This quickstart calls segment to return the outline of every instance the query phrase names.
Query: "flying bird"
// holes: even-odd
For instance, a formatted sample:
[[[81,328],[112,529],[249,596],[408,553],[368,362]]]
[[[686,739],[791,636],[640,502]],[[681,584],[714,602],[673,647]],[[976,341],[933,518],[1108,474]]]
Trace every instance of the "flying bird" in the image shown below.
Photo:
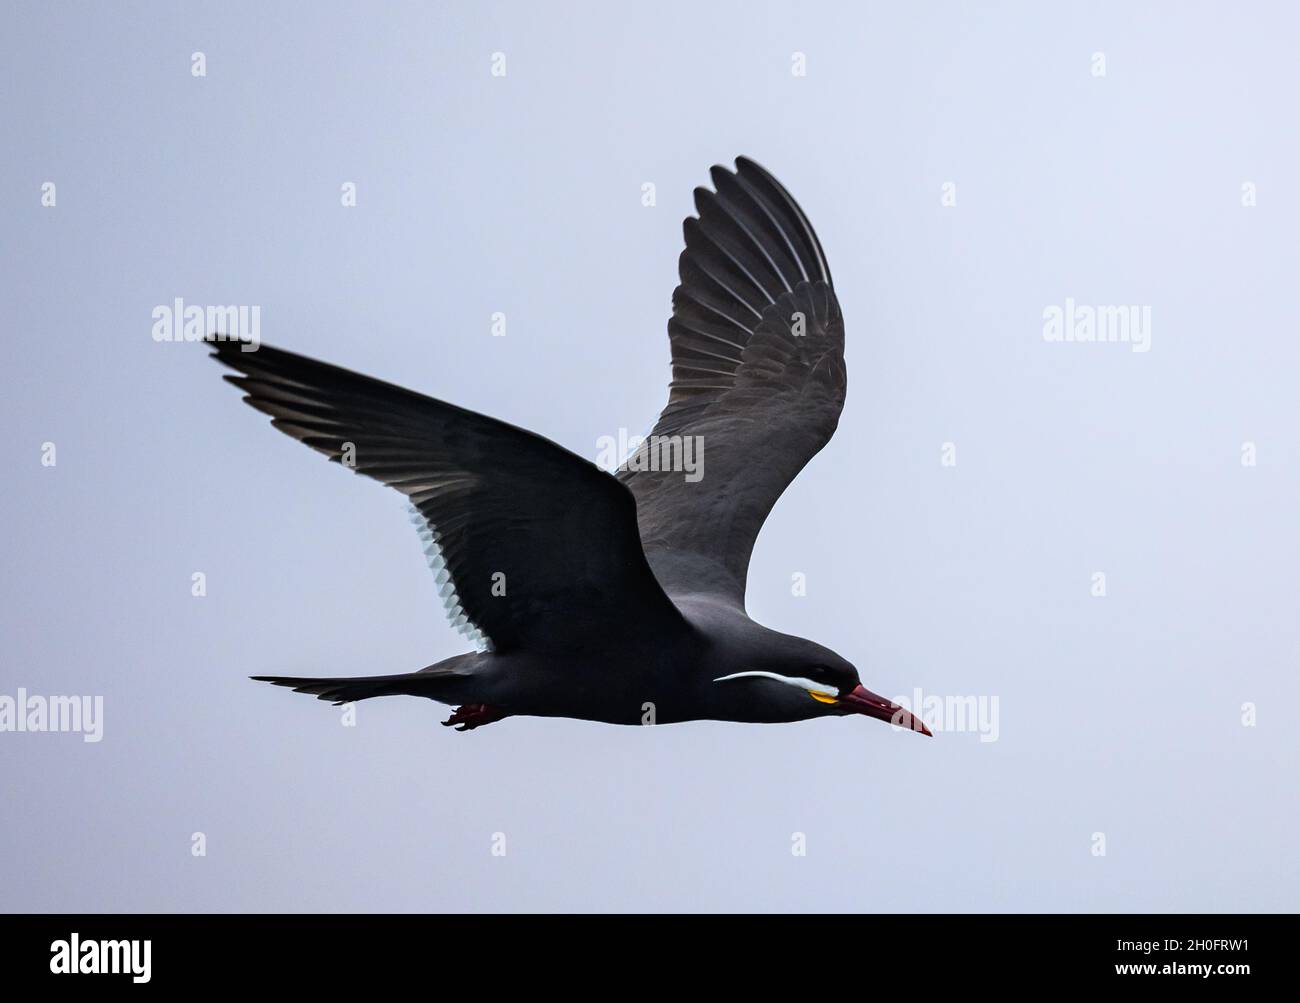
[[[835,431],[845,398],[844,324],[824,252],[805,214],[779,181],[752,160],[740,157],[734,172],[716,165],[710,173],[715,190],[696,189],[668,325],[672,362],[669,399],[651,433],[614,475],[533,432],[388,383],[272,347],[211,335],[206,339],[249,405],[271,416],[273,426],[330,458],[405,494],[452,623],[476,648],[411,673],[343,678],[252,677],[339,704],[396,693],[428,698],[455,708],[444,724],[466,731],[518,714],[638,725],[707,720],[771,723],[860,714],[929,735],[919,716],[863,687],[854,664],[818,643],[763,627],[746,614],[744,599],[750,554],[762,524],[780,495]]]

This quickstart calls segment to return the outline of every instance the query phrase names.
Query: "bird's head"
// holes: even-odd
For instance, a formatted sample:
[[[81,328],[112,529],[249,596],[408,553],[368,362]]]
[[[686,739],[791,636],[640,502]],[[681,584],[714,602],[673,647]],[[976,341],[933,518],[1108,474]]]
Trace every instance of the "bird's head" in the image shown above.
[[[932,734],[920,718],[913,715],[906,709],[864,687],[854,666],[836,653],[811,641],[777,634],[763,653],[747,659],[749,667],[714,678],[714,684],[732,687],[746,687],[747,703],[765,705],[773,711],[796,719],[853,714],[861,714],[927,735]]]

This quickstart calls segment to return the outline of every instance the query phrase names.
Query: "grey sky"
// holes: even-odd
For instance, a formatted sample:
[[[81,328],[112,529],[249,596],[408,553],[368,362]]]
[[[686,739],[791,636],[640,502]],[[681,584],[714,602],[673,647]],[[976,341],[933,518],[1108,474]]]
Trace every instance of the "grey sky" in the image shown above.
[[[0,908],[12,910],[1273,910],[1297,908],[1297,501],[1300,497],[1297,306],[1296,15],[1288,5],[819,4],[683,2],[613,10],[614,5],[340,4],[9,4],[0,36],[4,438],[0,693],[102,695],[104,736],[0,733]],[[817,225],[848,325],[849,397],[838,435],[780,501],[759,540],[749,577],[749,611],[761,622],[835,647],[878,693],[996,696],[999,740],[959,731],[927,740],[860,718],[771,727],[703,723],[648,729],[516,718],[464,736],[438,726],[444,707],[407,697],[361,703],[352,728],[327,704],[247,681],[249,673],[341,675],[409,671],[465,649],[446,623],[400,496],[329,465],[246,409],[199,347],[151,340],[151,310],[169,302],[259,304],[263,339],[515,422],[594,459],[600,436],[644,432],[666,399],[668,303],[692,188],[740,152],[772,169]],[[1151,306],[1151,347],[1045,342],[1043,309],[1076,304]],[[207,574],[207,597],[190,596],[193,572]],[[191,76],[191,52],[206,54],[207,77]],[[191,856],[191,833],[206,834],[207,856]]]

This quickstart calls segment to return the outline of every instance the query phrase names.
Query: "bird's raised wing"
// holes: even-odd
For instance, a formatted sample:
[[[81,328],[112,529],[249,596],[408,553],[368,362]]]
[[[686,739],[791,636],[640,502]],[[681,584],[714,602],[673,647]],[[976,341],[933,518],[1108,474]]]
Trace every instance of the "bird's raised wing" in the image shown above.
[[[518,649],[574,654],[621,631],[641,631],[663,638],[687,627],[652,575],[639,541],[633,496],[615,478],[552,442],[530,432],[381,381],[263,345],[255,351],[242,351],[240,342],[209,339],[216,359],[241,373],[224,377],[244,391],[246,403],[271,416],[274,427],[331,458],[402,492],[411,501],[453,623],[498,653]]]
[[[669,400],[649,438],[632,454],[619,476],[636,496],[642,544],[657,578],[670,593],[711,593],[743,607],[747,569],[755,538],[774,503],[797,474],[834,434],[846,392],[843,322],[826,259],[809,221],[791,196],[766,170],[748,159],[738,157],[736,173],[715,166],[710,174],[717,190],[695,189],[697,213],[684,222],[686,248],[679,258],[680,284],[675,291],[669,329],[673,371]],[[688,477],[667,458],[690,457],[697,469]]]

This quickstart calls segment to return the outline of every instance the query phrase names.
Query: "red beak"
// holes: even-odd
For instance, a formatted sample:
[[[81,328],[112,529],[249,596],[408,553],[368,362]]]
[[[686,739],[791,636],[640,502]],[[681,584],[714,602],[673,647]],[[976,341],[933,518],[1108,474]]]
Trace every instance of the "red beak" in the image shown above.
[[[850,712],[863,714],[892,724],[897,727],[913,730],[932,737],[932,734],[921,719],[902,707],[858,685],[853,691],[838,698],[837,705]]]

